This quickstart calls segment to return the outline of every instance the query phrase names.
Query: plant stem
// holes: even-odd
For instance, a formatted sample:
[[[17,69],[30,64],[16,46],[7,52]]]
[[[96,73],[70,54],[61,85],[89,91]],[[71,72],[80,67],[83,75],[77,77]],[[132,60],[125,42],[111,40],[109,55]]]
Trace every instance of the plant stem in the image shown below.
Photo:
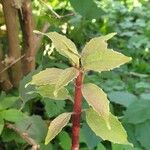
[[[82,107],[82,96],[81,89],[83,76],[83,72],[82,74],[81,70],[78,76],[75,81],[75,94],[74,103],[74,107],[73,109],[74,113],[72,117],[72,125],[73,123],[72,128],[72,150],[79,150],[79,140],[80,124],[81,109]]]

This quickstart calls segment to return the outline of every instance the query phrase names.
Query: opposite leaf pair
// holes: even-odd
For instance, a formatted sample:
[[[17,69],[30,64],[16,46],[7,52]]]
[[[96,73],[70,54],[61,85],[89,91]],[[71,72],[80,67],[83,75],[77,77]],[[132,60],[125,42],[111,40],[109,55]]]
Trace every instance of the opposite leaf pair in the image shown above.
[[[131,58],[126,56],[122,54],[107,48],[107,40],[108,40],[113,37],[116,33],[111,33],[105,36],[97,37],[90,40],[85,46],[82,51],[81,55],[79,54],[75,45],[71,40],[62,35],[57,33],[58,32],[42,33],[38,31],[34,31],[36,32],[34,33],[43,34],[45,35],[51,39],[54,46],[58,52],[69,59],[75,67],[80,68],[84,71],[88,71],[91,70],[100,72],[103,71],[108,71],[113,69],[114,68],[118,67],[123,64],[131,60]],[[81,67],[80,64],[80,59],[81,61]]]
[[[107,40],[116,35],[113,33],[103,36],[91,39],[85,46],[80,56],[75,45],[71,40],[66,38],[66,37],[55,32],[50,33],[44,34],[51,39],[54,46],[59,53],[65,56],[70,60],[73,65],[74,66],[63,70],[56,68],[50,68],[40,72],[39,74],[33,76],[31,83],[37,86],[37,92],[41,94],[42,96],[52,98],[50,99],[60,100],[67,99],[70,97],[68,92],[65,86],[74,79],[78,77],[79,73],[82,72],[85,74],[85,72],[91,70],[100,72],[103,71],[107,71],[119,66],[131,60],[131,58],[127,57],[122,54],[107,48]],[[85,111],[86,115],[86,120],[91,129],[99,136],[103,139],[111,141],[115,143],[124,144],[129,144],[127,140],[127,135],[123,127],[117,118],[110,113],[109,108],[109,102],[105,93],[97,86],[91,83],[85,84],[81,85],[82,94],[90,106],[92,107]],[[73,113],[64,113],[60,115],[52,121],[49,127],[48,133],[45,140],[45,144],[47,144],[61,131],[64,126],[66,126],[70,119]],[[81,64],[79,63],[81,59]]]

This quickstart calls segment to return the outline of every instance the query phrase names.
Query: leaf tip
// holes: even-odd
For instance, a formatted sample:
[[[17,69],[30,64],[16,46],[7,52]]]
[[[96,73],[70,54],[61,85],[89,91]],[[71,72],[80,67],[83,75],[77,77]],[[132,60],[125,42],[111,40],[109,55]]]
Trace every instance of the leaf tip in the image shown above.
[[[50,140],[49,142],[46,138],[45,140],[45,144],[44,142],[45,145],[49,144]]]
[[[25,88],[27,88],[30,84],[31,86],[32,82],[28,82],[30,83],[25,84]]]

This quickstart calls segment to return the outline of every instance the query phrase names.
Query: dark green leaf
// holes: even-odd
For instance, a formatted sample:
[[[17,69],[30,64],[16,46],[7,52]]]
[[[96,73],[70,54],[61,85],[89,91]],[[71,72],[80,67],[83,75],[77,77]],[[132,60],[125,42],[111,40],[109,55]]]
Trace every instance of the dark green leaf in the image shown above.
[[[128,123],[135,124],[141,123],[149,119],[150,119],[150,101],[139,100],[135,102],[130,105],[127,109],[125,113],[124,118],[123,117],[124,122]]]
[[[110,101],[114,102],[118,104],[120,104],[126,107],[127,107],[132,103],[135,101],[137,101],[137,97],[133,94],[130,93],[126,91],[113,91],[109,93],[108,92],[108,96],[110,100]]]
[[[29,134],[29,136],[36,140],[38,142],[40,142],[44,141],[45,135],[46,137],[47,127],[45,123],[41,118],[41,117],[33,115],[34,116],[24,118],[23,120],[16,123],[16,127],[20,129],[23,132],[25,132]]]
[[[84,141],[90,150],[91,149],[93,149],[96,145],[97,147],[97,144],[101,142],[101,139],[95,135],[89,126],[85,123],[82,125],[81,132],[82,140],[84,140]]]
[[[90,20],[95,19],[96,19],[100,18],[103,13],[102,9],[99,7],[97,7],[96,3],[92,0],[83,0],[78,3],[76,0],[70,0],[71,5],[72,5],[76,12],[77,12],[84,17],[88,18],[86,19],[92,19]]]
[[[136,139],[140,142],[142,146],[145,150],[149,150],[150,146],[150,141],[149,143],[150,135],[150,120],[148,120],[144,122],[137,125],[136,124],[135,133]]]

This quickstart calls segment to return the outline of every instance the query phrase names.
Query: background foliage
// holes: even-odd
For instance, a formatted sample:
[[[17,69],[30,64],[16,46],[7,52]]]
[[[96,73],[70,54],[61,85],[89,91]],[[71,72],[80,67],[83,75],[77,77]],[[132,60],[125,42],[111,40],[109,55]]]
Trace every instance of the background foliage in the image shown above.
[[[116,32],[118,33],[114,38],[109,41],[109,47],[121,52],[124,54],[133,58],[132,62],[128,64],[109,72],[96,73],[90,72],[88,77],[85,78],[86,82],[92,82],[102,87],[104,91],[108,93],[108,97],[111,102],[111,112],[118,116],[126,129],[129,137],[129,141],[134,144],[134,148],[129,146],[114,144],[104,141],[99,138],[91,131],[86,123],[81,123],[81,136],[80,140],[81,146],[81,150],[149,150],[150,145],[149,141],[150,137],[150,75],[150,3],[146,0],[105,0],[101,1],[95,0],[82,0],[80,3],[75,0],[43,0],[45,1],[32,0],[35,25],[35,27],[38,31],[46,22],[50,24],[48,31],[56,31],[64,34],[75,42],[78,47],[79,51],[88,40],[94,37],[112,32]],[[15,124],[20,130],[25,131],[41,145],[41,150],[45,150],[49,149],[56,150],[69,150],[71,145],[70,130],[70,126],[67,126],[52,142],[52,143],[46,146],[44,144],[44,140],[47,130],[47,125],[51,119],[63,112],[72,110],[71,102],[63,101],[59,102],[40,97],[38,94],[34,93],[34,86],[30,85],[26,89],[25,86],[31,79],[32,75],[48,67],[54,67],[65,68],[70,66],[67,59],[56,52],[50,55],[51,46],[48,38],[44,37],[41,47],[36,56],[37,69],[24,77],[20,83],[19,90],[13,90],[8,93],[1,91],[0,102],[0,115],[7,121],[15,122]],[[27,149],[30,147],[13,131],[6,128],[3,129],[3,120],[0,119],[0,132],[2,131],[0,139],[0,147],[9,150],[13,149],[18,150],[23,149]],[[2,29],[3,21],[1,21],[0,38],[3,43],[6,43],[6,37]],[[51,8],[51,7],[60,16],[56,17]],[[71,83],[68,87],[73,94],[72,88],[73,86]],[[84,100],[83,106],[84,108],[88,107]]]

